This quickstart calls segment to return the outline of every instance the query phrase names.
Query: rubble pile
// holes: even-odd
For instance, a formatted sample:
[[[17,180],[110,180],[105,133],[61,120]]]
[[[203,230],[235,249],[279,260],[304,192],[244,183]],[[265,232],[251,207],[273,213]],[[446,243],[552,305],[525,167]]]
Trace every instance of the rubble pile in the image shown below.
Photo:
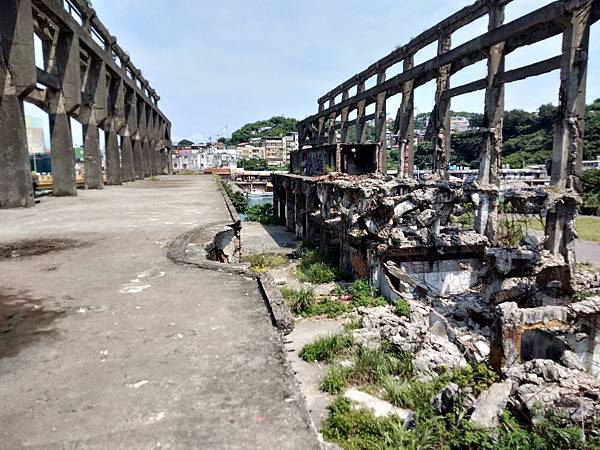
[[[494,384],[476,398],[469,392],[463,392],[456,386],[448,385],[432,399],[432,405],[438,412],[449,411],[458,395],[472,413],[471,422],[483,427],[496,427],[503,410],[509,408],[520,416],[532,418],[540,413],[556,413],[577,423],[589,423],[600,418],[600,380],[587,372],[583,362],[586,356],[574,351],[569,333],[581,342],[588,337],[581,332],[583,324],[600,317],[600,297],[567,305],[526,309],[519,309],[515,302],[501,306],[517,318],[521,314],[528,320],[523,329],[535,326],[531,320],[539,320],[542,325],[556,328],[554,337],[564,344],[560,353],[547,353],[555,356],[555,360],[539,357],[526,361],[521,357],[505,363],[500,369],[504,381]],[[438,376],[442,367],[452,370],[466,367],[467,363],[479,363],[490,359],[493,340],[498,338],[493,331],[496,306],[486,304],[475,294],[430,298],[428,302],[409,299],[410,314],[407,318],[396,315],[392,306],[358,309],[363,328],[353,331],[357,344],[374,348],[387,341],[398,350],[412,354],[414,374],[417,380],[427,382]],[[502,331],[519,336],[524,330],[516,331],[505,323]],[[529,345],[539,347],[547,344],[537,341]]]
[[[453,223],[449,220],[451,215],[458,217],[465,214],[464,204],[473,204],[476,199],[476,192],[473,184],[430,179],[426,180],[400,179],[381,175],[357,176],[337,173],[315,178],[320,200],[326,202],[332,218],[342,214],[349,215],[352,226],[349,232],[356,237],[367,235],[372,238],[400,248],[423,246],[434,246],[441,247],[461,245],[479,246],[487,244],[487,239],[471,230],[464,230],[460,223]],[[339,193],[336,199],[330,197],[324,191]]]

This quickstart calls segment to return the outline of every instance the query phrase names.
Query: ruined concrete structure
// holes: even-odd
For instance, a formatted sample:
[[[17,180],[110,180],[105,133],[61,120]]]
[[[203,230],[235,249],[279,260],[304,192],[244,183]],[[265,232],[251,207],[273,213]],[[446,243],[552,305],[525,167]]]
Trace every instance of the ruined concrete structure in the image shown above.
[[[589,332],[591,323],[597,323],[600,308],[589,307],[580,320],[577,308],[567,307],[575,290],[575,220],[580,199],[580,180],[584,126],[585,92],[590,26],[600,18],[600,0],[559,0],[504,24],[504,9],[512,0],[479,0],[429,29],[318,99],[319,111],[298,124],[300,148],[291,158],[291,174],[274,174],[274,213],[301,238],[338,254],[341,267],[357,277],[367,277],[389,298],[412,295],[424,297],[454,295],[476,287],[484,308],[493,308],[499,324],[504,316],[497,304],[509,302],[517,308],[512,326],[504,323],[500,332],[492,333],[495,364],[506,368],[523,356],[524,360],[546,355],[552,340],[520,336],[529,328],[526,317],[536,316],[538,308],[560,308],[551,313],[553,327],[542,320],[536,327],[545,329],[577,354],[581,364],[589,370],[598,363],[598,338]],[[500,192],[499,174],[501,163],[505,84],[560,69],[559,116],[556,124],[551,171],[551,186],[546,189]],[[450,106],[452,97],[485,89],[484,128],[478,176],[464,181],[450,179],[448,172],[450,157]],[[438,82],[428,132],[433,145],[432,175],[427,179],[413,180],[414,90],[432,79]],[[562,35],[562,54],[505,72],[505,56],[520,48],[558,35]],[[403,97],[393,127],[400,149],[398,178],[385,175],[385,147],[386,99],[398,93]],[[489,18],[489,31],[452,49],[452,33],[485,15]],[[451,77],[463,68],[487,59],[488,77],[451,88]],[[546,217],[545,236],[510,231],[510,223],[518,216],[529,218],[535,215]],[[437,41],[438,56],[419,65],[413,65],[416,52]],[[376,142],[366,142],[365,124],[374,120]],[[400,63],[404,71],[388,80],[385,72]],[[587,333],[586,348],[568,336]],[[366,115],[367,106],[375,104],[375,114]],[[366,89],[366,81],[376,77],[375,86]],[[472,225],[463,219],[473,211]],[[350,120],[350,112],[356,111],[356,119]],[[493,321],[486,314],[486,327]],[[499,222],[499,209],[505,214]]]
[[[50,120],[53,190],[55,196],[76,196],[75,160],[69,119],[73,117],[82,124],[84,139],[85,186],[89,189],[103,188],[103,179],[98,128],[105,130],[106,146],[106,177],[109,185],[169,172],[170,123],[158,107],[159,96],[103,24],[84,0],[2,0],[0,19],[0,208],[33,206],[32,189],[23,106],[24,101],[32,103],[48,113]],[[34,35],[41,39],[43,54],[43,68],[36,67],[34,44]]]

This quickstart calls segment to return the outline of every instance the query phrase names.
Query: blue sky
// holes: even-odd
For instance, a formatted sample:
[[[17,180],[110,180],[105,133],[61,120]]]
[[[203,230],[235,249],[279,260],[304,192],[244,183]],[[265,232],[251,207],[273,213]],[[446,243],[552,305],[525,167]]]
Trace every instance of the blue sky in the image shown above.
[[[227,125],[230,133],[245,123],[278,115],[303,118],[317,111],[316,100],[327,91],[452,13],[469,4],[472,0],[431,0],[410,2],[394,0],[232,0],[92,0],[98,15],[161,96],[160,107],[173,122],[173,139],[190,138],[195,141],[207,140]],[[557,71],[547,75],[509,85],[506,91],[506,107],[534,110],[542,103],[557,103],[559,75]],[[555,38],[508,55],[507,69],[560,54],[560,38]],[[600,23],[592,28],[588,85],[588,101],[600,97]],[[453,99],[452,109],[481,112],[483,107],[483,91]],[[548,0],[515,0],[507,9],[507,21],[546,4]],[[483,18],[454,34],[453,47],[486,30],[488,20]],[[419,112],[431,111],[435,85],[430,83],[416,90],[416,106]],[[452,78],[454,86],[485,76],[485,61]],[[435,55],[435,44],[416,55],[417,64]],[[394,113],[401,96],[397,96],[388,101],[388,112]]]

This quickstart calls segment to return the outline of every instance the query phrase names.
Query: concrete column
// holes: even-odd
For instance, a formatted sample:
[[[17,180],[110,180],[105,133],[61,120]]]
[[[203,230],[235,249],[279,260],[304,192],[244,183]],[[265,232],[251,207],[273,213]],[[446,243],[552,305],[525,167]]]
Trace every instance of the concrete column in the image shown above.
[[[55,91],[47,89],[47,98],[49,109],[51,156],[53,187],[53,196],[77,196],[77,191],[76,186],[75,155],[73,146],[70,119],[66,111],[65,104],[65,99],[61,91]]]
[[[488,238],[491,243],[496,243],[497,237],[498,195],[500,184],[499,172],[500,168],[500,159],[502,148],[502,133],[504,110],[504,84],[501,80],[504,73],[504,49],[505,43],[499,43],[489,49],[487,83],[485,97],[484,120],[484,128],[485,132],[483,146],[481,150],[478,179],[480,200],[475,221],[475,230]],[[504,21],[504,6],[495,5],[490,7],[488,28],[490,31],[502,25]]]
[[[365,119],[366,101],[362,100],[357,103],[357,113],[355,131],[356,129],[356,143],[366,143],[365,122],[364,117]],[[365,81],[360,81],[357,86],[357,95],[365,91]]]
[[[155,143],[152,139],[149,143],[149,154],[150,166],[149,168],[151,176],[156,176],[157,174],[157,165],[156,158],[157,158],[155,146]]]
[[[34,88],[37,80],[35,67],[33,37],[33,26],[30,0],[7,0],[2,2],[0,18],[0,209],[33,206],[32,183],[22,97]]]
[[[134,172],[134,167],[133,152],[131,138],[127,129],[126,130],[124,136],[122,136],[121,141],[121,171],[122,181],[127,182],[134,181],[135,177]]]
[[[139,180],[144,180],[144,157],[143,153],[142,142],[139,133],[136,133],[133,139],[133,159],[135,178]]]
[[[562,49],[561,79],[558,112],[558,120],[555,130],[552,161],[551,186],[557,193],[562,193],[562,198],[556,201],[554,207],[549,210],[546,219],[546,238],[545,247],[555,255],[562,255],[568,267],[568,271],[561,278],[563,290],[572,291],[572,278],[576,269],[576,260],[574,251],[576,206],[580,201],[580,181],[584,126],[586,84],[588,60],[591,3],[580,9],[575,10],[564,25]]]
[[[152,175],[151,172],[151,156],[149,143],[145,137],[142,143],[144,168],[144,177],[149,177]]]
[[[442,178],[447,179],[449,175],[447,169],[450,157],[451,123],[450,100],[445,95],[450,86],[450,65],[439,68],[438,72],[436,93],[435,98],[435,105],[431,119],[431,127],[433,134],[433,160],[432,173],[436,174]],[[445,53],[451,49],[451,35],[441,36],[438,42],[438,55]]]
[[[105,130],[105,137],[106,141],[105,150],[106,162],[107,184],[110,185],[122,185],[121,169],[119,145],[113,117],[107,119],[108,124]]]
[[[343,143],[347,143],[348,127],[349,107],[344,107],[341,112],[340,137],[340,142]],[[336,169],[339,170],[339,168]]]
[[[402,96],[402,101],[397,113],[394,130],[398,135],[399,150],[398,161],[398,178],[412,178],[414,175],[414,89],[413,91],[414,79],[403,83]],[[403,62],[403,71],[405,72],[413,68],[414,64],[414,58],[411,54]]]
[[[99,144],[99,132],[94,120],[88,120],[83,125],[84,147],[85,185],[87,189],[104,189],[101,155]]]
[[[387,142],[386,131],[386,106],[387,92],[378,93],[376,101],[375,122],[375,127],[376,139],[379,144],[379,147],[377,157],[377,162],[378,170],[385,174],[387,173],[386,154],[386,146]],[[377,75],[377,85],[385,83],[386,75],[385,71],[380,71]]]

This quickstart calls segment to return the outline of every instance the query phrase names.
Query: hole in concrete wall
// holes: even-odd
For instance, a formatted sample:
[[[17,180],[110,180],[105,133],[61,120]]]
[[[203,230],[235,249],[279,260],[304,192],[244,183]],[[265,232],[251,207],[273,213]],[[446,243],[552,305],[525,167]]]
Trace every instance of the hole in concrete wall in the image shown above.
[[[377,84],[377,75],[373,75],[365,81],[365,90],[367,90],[373,87]]]
[[[97,30],[93,27],[92,26],[91,33],[92,37],[95,42],[103,49],[105,48],[106,44],[104,39]]]
[[[487,32],[489,19],[487,14],[474,21],[455,31],[452,36],[451,48],[456,48],[465,43]]]
[[[36,67],[41,68],[39,69],[46,70],[45,65],[43,45],[42,41],[38,35],[34,33],[33,37],[34,45],[34,49],[35,63]]]
[[[588,61],[588,77],[586,89],[586,103],[589,104],[595,100],[600,98],[600,21],[591,26],[590,33],[590,47],[588,53],[589,60]]]
[[[31,170],[41,174],[51,173],[50,145],[49,120],[48,114],[38,107],[28,102],[24,102],[24,111],[27,130],[27,139],[30,157]]]
[[[539,330],[535,329],[525,331],[521,337],[521,347],[520,352],[522,361],[529,361],[535,359],[549,359],[555,361],[560,361],[566,348],[565,343],[551,333],[544,330]]]
[[[357,91],[357,85],[353,85],[348,91],[349,95],[349,97],[352,97],[356,95]]]
[[[100,127],[98,128],[99,136],[99,145],[101,156],[101,160],[103,169],[105,169],[105,160],[106,162],[105,153],[105,134],[104,130]]]
[[[487,59],[484,59],[464,68],[456,73],[452,74],[450,82],[450,87],[452,88],[461,86],[471,82],[487,78]],[[483,90],[480,92],[484,92]]]
[[[417,66],[428,60],[435,58],[437,55],[437,47],[438,43],[435,41],[418,51],[414,56],[414,65]]]
[[[548,0],[516,0],[509,4],[505,6],[505,23],[508,23],[514,20],[540,8],[547,5],[549,3]]]
[[[394,64],[386,69],[386,80],[390,79],[402,73],[403,71],[403,61]]]
[[[533,63],[557,56],[562,54],[562,35],[558,35],[528,46],[520,47],[506,56],[505,61],[505,68],[507,71],[529,65]]]

